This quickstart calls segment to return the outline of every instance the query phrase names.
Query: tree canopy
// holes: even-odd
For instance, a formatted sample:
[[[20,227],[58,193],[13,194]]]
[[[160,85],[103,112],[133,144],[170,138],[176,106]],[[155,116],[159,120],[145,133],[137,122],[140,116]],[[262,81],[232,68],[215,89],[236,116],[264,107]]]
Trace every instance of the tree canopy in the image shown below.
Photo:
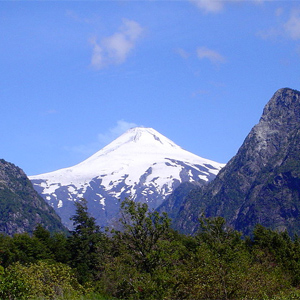
[[[94,218],[89,214],[86,201],[82,199],[76,203],[76,211],[73,217],[74,229],[67,235],[63,233],[52,234],[41,226],[37,226],[33,234],[17,234],[12,237],[0,234],[0,299],[78,299],[85,296],[88,299],[151,299],[300,299],[299,285],[300,281],[300,243],[298,237],[291,237],[285,232],[277,232],[257,225],[251,237],[246,237],[226,226],[224,218],[207,218],[203,217],[199,218],[200,229],[196,235],[188,237],[171,229],[168,215],[149,210],[147,204],[135,202],[129,199],[122,202],[119,223],[120,230],[101,231]]]

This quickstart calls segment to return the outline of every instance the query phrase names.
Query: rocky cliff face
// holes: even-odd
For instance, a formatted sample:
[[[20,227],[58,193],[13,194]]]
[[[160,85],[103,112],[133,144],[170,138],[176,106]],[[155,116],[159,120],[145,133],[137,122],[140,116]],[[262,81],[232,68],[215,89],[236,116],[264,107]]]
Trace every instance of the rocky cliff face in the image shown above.
[[[279,230],[287,230],[291,233],[300,232],[299,212],[300,208],[300,125],[300,92],[285,88],[277,91],[265,107],[261,118],[258,124],[254,126],[237,153],[220,172],[214,181],[204,188],[195,189],[188,195],[175,219],[176,227],[185,232],[194,232],[197,228],[198,224],[197,220],[200,212],[204,212],[206,216],[224,216],[228,223],[236,229],[248,234],[257,223]]]
[[[16,166],[1,159],[0,162],[0,233],[4,233],[10,235],[17,233],[29,232],[30,234],[34,230],[37,224],[41,224],[47,229],[51,231],[64,231],[65,229],[62,225],[59,218],[55,212],[37,193],[33,188],[31,183],[24,172]]]

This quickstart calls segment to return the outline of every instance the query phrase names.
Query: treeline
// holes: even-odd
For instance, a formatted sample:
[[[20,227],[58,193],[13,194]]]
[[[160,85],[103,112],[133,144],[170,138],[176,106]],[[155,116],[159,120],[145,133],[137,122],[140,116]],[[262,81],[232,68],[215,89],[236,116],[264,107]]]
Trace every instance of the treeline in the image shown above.
[[[292,238],[285,232],[279,233],[257,225],[251,237],[242,237],[238,232],[226,227],[225,220],[221,218],[208,219],[203,217],[199,220],[201,229],[196,236],[185,236],[171,229],[167,215],[148,211],[147,205],[125,200],[121,205],[120,229],[102,232],[93,219],[88,213],[86,200],[76,202],[76,213],[73,217],[74,229],[68,236],[61,233],[51,234],[41,226],[37,227],[32,236],[25,234],[17,234],[12,237],[0,235],[0,299],[148,299],[300,299],[300,240],[297,236]]]

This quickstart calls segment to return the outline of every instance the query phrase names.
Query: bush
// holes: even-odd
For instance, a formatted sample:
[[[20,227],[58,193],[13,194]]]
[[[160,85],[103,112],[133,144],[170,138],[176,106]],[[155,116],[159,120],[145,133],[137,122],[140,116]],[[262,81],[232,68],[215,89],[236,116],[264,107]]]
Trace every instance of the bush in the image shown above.
[[[71,293],[78,296],[83,293],[83,288],[78,282],[71,268],[65,264],[54,262],[44,261],[40,261],[26,266],[19,263],[16,263],[7,268],[4,274],[0,293],[1,299],[35,299],[40,297],[43,299],[55,299],[59,296],[64,296],[65,293]]]
[[[29,299],[29,290],[30,286],[24,280],[11,270],[4,271],[4,267],[0,266],[0,299],[18,300]]]

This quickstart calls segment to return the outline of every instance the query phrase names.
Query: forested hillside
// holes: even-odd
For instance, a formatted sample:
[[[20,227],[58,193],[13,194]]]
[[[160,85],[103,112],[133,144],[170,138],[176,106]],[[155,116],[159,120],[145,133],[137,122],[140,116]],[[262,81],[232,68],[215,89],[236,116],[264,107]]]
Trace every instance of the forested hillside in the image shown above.
[[[102,232],[87,211],[86,200],[76,202],[76,213],[72,218],[74,229],[69,236],[59,233],[51,234],[41,226],[37,227],[32,236],[25,233],[12,236],[0,235],[0,299],[159,299],[298,299],[300,295],[300,239],[296,236],[293,240],[286,232],[278,233],[257,225],[251,238],[242,236],[236,231],[225,227],[225,219],[220,217],[212,219],[203,218],[199,220],[201,230],[194,236],[186,236],[170,229],[170,221],[165,214],[160,215],[156,212],[148,212],[148,205],[126,200],[121,204],[122,212],[118,230]]]
[[[62,224],[60,218],[56,213],[53,208],[48,205],[38,194],[34,189],[30,181],[22,170],[13,164],[1,159],[0,160],[0,233],[3,233],[11,235],[17,233],[23,233],[25,232],[32,233],[35,228],[38,224],[41,224],[50,231],[62,231],[66,230]]]

